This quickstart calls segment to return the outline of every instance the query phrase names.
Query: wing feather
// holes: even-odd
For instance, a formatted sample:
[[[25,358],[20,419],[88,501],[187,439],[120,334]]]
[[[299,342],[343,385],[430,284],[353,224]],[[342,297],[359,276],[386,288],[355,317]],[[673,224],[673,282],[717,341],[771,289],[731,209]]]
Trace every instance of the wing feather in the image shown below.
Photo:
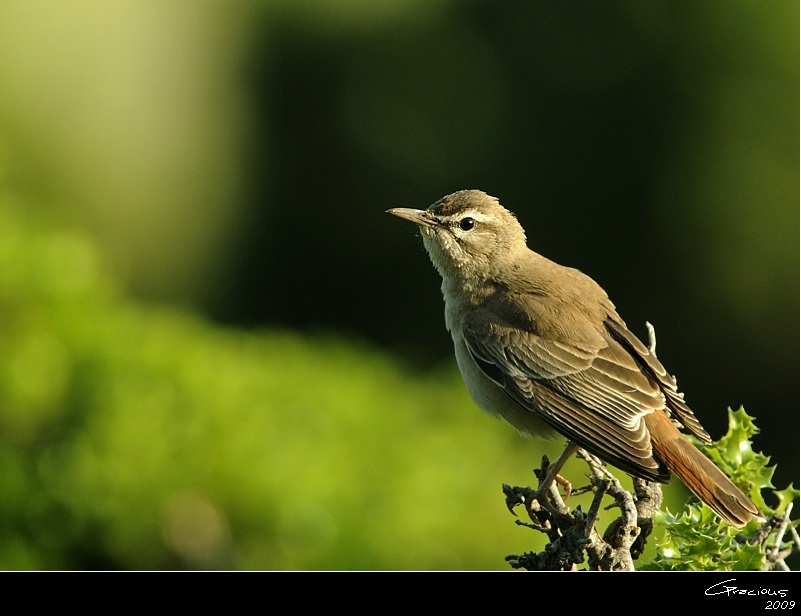
[[[509,326],[484,327],[488,319],[469,319],[463,325],[463,336],[468,349],[482,371],[500,385],[509,396],[523,407],[535,413],[560,433],[614,465],[636,476],[651,480],[666,481],[670,474],[659,461],[653,458],[649,435],[643,419],[647,414],[666,408],[666,396],[663,389],[666,371],[654,375],[641,351],[649,352],[642,344],[637,348],[621,332],[626,326],[606,327],[599,331],[594,343],[571,344],[564,340],[553,340],[532,332]]]

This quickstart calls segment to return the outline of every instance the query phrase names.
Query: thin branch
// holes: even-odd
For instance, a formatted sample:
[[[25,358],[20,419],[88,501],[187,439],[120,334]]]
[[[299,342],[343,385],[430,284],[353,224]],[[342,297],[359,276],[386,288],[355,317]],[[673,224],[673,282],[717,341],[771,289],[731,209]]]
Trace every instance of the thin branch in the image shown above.
[[[790,502],[786,507],[784,513],[781,517],[775,516],[764,524],[757,536],[763,539],[754,541],[761,544],[766,552],[766,564],[765,569],[786,571],[790,570],[785,560],[790,556],[801,551],[801,541],[795,528],[791,523],[790,518],[794,503]],[[773,545],[768,548],[766,542],[775,533]],[[785,543],[787,535],[789,535],[789,541]]]
[[[602,461],[579,448],[575,454],[589,465],[591,485],[574,490],[573,494],[592,490],[594,494],[589,510],[585,513],[578,507],[572,511],[567,508],[555,484],[548,486],[543,485],[550,466],[545,456],[540,469],[534,471],[540,483],[540,489],[503,486],[508,508],[514,513],[514,508],[523,504],[531,523],[516,522],[548,535],[549,542],[542,552],[510,556],[506,558],[513,567],[531,570],[571,570],[586,562],[589,569],[600,570],[634,570],[634,560],[640,556],[645,537],[651,532],[650,517],[661,502],[661,490],[656,486],[657,497],[643,488],[635,488],[637,496],[624,489],[619,480],[607,470]],[[612,522],[601,536],[596,528],[604,497],[608,494],[615,501],[605,508],[618,507],[622,515]]]

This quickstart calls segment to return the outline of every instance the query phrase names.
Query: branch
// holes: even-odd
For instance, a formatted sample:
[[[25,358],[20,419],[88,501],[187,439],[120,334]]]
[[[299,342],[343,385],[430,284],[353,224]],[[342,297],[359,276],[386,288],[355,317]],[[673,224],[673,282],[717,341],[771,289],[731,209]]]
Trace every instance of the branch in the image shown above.
[[[790,569],[785,561],[788,557],[801,551],[801,540],[790,519],[793,506],[792,502],[787,504],[783,516],[774,516],[766,522],[754,538],[749,541],[753,544],[760,544],[762,550],[766,556],[765,570],[776,570],[789,571]],[[769,543],[773,536],[773,543]]]
[[[586,560],[587,568],[594,570],[634,570],[634,562],[642,553],[646,538],[652,530],[651,516],[658,510],[662,497],[660,485],[635,480],[635,494],[629,493],[596,457],[579,448],[576,454],[588,464],[590,485],[573,490],[573,495],[593,490],[594,497],[586,514],[578,507],[572,511],[567,508],[556,486],[552,485],[545,493],[529,488],[503,486],[508,508],[514,513],[514,508],[523,504],[531,523],[516,522],[547,535],[549,542],[542,552],[508,556],[506,560],[515,568],[531,570],[574,570]],[[601,536],[596,528],[603,498],[608,493],[615,501],[605,509],[617,507],[621,510],[621,516],[613,521]],[[543,457],[542,467],[534,472],[541,484],[549,465],[548,459]]]

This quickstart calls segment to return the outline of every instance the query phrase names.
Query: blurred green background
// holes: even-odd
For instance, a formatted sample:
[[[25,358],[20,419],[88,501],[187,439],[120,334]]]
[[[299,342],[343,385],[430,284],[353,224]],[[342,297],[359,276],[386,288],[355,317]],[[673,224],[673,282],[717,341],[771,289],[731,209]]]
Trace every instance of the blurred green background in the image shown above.
[[[659,354],[714,439],[726,429],[726,408],[744,406],[763,431],[754,445],[777,462],[776,487],[799,481],[799,8],[797,2],[525,2],[389,0],[0,2],[0,569],[508,569],[503,556],[541,548],[541,540],[506,513],[500,484],[531,484],[542,453],[557,454],[562,444],[529,441],[474,409],[460,383],[443,323],[439,281],[411,227],[383,214],[389,206],[423,207],[461,187],[486,189],[519,215],[533,249],[591,275],[604,286],[631,328],[644,337],[646,319],[657,327]],[[676,481],[667,492],[674,511],[687,495]]]

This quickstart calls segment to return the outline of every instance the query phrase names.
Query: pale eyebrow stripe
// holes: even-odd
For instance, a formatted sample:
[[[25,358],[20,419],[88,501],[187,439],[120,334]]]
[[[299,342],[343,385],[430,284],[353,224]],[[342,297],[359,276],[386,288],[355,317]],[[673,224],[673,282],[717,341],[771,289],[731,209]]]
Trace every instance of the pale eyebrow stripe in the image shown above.
[[[478,222],[488,222],[494,220],[494,217],[485,214],[476,210],[467,210],[458,213],[443,217],[441,218],[445,221],[459,221],[466,217],[472,218]]]

